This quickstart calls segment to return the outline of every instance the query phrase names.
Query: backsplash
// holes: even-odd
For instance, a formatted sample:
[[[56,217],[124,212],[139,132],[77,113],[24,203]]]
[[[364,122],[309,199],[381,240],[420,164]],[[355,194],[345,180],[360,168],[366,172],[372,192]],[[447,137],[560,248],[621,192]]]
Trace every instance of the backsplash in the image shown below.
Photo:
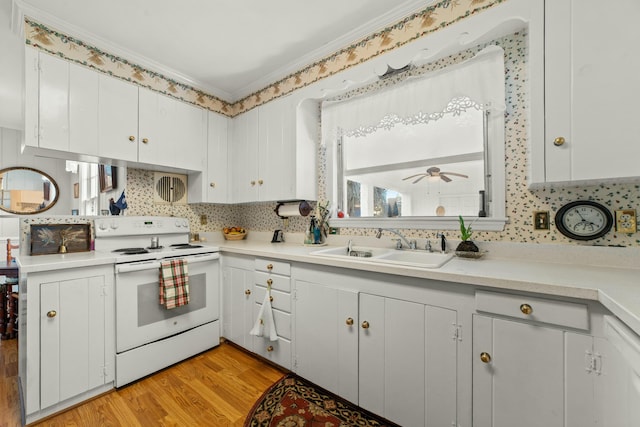
[[[544,188],[531,191],[527,185],[528,151],[528,95],[527,56],[526,33],[520,32],[468,50],[426,66],[425,71],[446,66],[469,58],[489,44],[500,45],[505,51],[507,107],[505,115],[506,209],[509,221],[502,232],[474,232],[473,239],[479,241],[529,243],[554,243],[567,244],[640,246],[639,234],[620,234],[612,231],[602,238],[587,242],[577,242],[569,239],[558,232],[552,221],[550,230],[534,231],[532,224],[534,210],[550,211],[552,219],[560,207],[573,200],[593,200],[601,202],[611,210],[624,209],[637,209],[640,205],[640,184],[611,184],[566,188]],[[173,206],[153,205],[151,199],[153,173],[149,171],[129,169],[127,191],[129,206],[128,215],[171,215],[184,216],[190,219],[194,231],[219,231],[222,227],[232,224],[240,225],[250,230],[267,231],[283,227],[283,222],[274,214],[275,203],[260,203],[228,206],[223,205],[194,204],[186,206]],[[326,181],[326,156],[321,145],[318,149],[318,194],[320,200],[327,200]],[[375,229],[341,228],[339,234],[357,236],[374,236]],[[304,232],[307,222],[306,218],[292,218],[285,232]],[[434,238],[435,232],[427,230],[402,230],[409,237],[419,239]],[[454,240],[460,239],[457,230],[444,231],[448,238]],[[200,225],[200,215],[207,215],[207,225]]]

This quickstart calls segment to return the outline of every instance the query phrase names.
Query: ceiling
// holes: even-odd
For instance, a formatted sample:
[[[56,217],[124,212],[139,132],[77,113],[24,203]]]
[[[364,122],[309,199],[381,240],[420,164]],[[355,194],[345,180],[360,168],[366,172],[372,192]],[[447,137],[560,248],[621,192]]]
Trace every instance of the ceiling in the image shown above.
[[[321,58],[410,14],[427,6],[431,0],[325,0],[321,1],[281,0],[180,0],[14,0],[25,15],[109,52],[128,59],[140,65],[196,87],[231,102],[238,100]]]

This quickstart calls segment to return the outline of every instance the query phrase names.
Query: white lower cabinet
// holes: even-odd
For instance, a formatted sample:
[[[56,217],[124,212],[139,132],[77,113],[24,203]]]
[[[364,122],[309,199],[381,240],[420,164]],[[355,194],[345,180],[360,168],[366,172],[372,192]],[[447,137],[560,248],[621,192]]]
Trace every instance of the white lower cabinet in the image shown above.
[[[26,365],[21,363],[20,374],[24,395],[27,423],[77,403],[112,387],[114,376],[114,337],[113,273],[111,265],[106,267],[87,268],[28,274],[26,286],[27,290],[27,331],[20,330],[20,339],[26,342]]]
[[[539,426],[554,427],[594,425],[595,413],[593,404],[595,367],[598,361],[593,361],[593,337],[588,334],[588,311],[586,305],[531,297],[523,295],[510,295],[479,291],[476,295],[477,310],[488,314],[474,314],[473,319],[473,422],[475,427],[509,427],[513,426],[530,427]],[[567,325],[585,328],[585,334],[567,329]]]
[[[253,340],[249,333],[253,325],[254,293],[254,259],[249,257],[224,255],[223,260],[223,336],[234,343],[248,350],[253,352]]]
[[[456,425],[457,340],[455,336],[456,311],[444,308],[361,293],[360,298],[359,388],[359,402],[360,406],[404,426]]]
[[[353,403],[358,404],[358,291],[337,288],[333,282],[326,283],[317,279],[313,281],[307,280],[296,280],[295,303],[296,314],[295,318],[296,346],[294,368],[297,374]]]

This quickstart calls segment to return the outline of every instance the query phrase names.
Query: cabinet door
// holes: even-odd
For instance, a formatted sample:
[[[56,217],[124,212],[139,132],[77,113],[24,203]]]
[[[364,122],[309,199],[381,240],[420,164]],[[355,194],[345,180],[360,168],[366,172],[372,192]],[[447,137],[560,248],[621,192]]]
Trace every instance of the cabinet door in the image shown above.
[[[69,143],[68,152],[97,156],[98,154],[98,113],[99,75],[97,72],[69,62]]]
[[[360,294],[359,390],[359,405],[401,425],[422,426],[456,424],[457,342],[452,338],[457,315],[455,311],[421,304],[366,294]]]
[[[299,375],[358,405],[358,292],[337,289],[328,285],[296,280],[295,313],[295,370]]]
[[[171,127],[171,123],[174,119],[173,117],[174,109],[173,100],[149,89],[139,88],[138,91],[139,102],[138,107],[138,115],[139,121],[138,128],[140,141],[138,141],[138,158],[140,162],[156,165],[168,165],[173,154],[166,152],[170,149],[171,135],[167,134]]]
[[[640,18],[640,4],[635,0],[618,0],[606,7],[596,0],[546,0],[545,5],[545,77],[546,181],[572,181],[639,176],[637,160],[640,155],[640,146],[637,142],[640,124],[636,117],[635,101],[640,94],[640,59],[635,41],[640,39],[640,27],[636,24]],[[562,146],[555,146],[553,140],[562,136],[566,141]]]
[[[253,109],[234,118],[233,125],[233,143],[231,146],[231,157],[232,179],[231,188],[232,186],[231,200],[236,203],[251,202],[258,201],[258,109]]]
[[[98,128],[99,134],[99,155],[106,158],[130,161],[138,161],[138,89],[134,85],[106,75],[100,75]]]
[[[27,46],[25,49],[25,100],[24,145],[32,147],[38,147],[39,141],[39,125],[38,121],[39,97],[39,51],[35,48]]]
[[[208,112],[207,155],[208,165],[206,172],[208,178],[205,184],[207,194],[206,201],[213,203],[226,203],[228,200],[229,179],[228,178],[228,136],[229,118],[213,112]]]
[[[105,383],[105,300],[104,296],[105,278],[100,276],[40,284],[41,312],[40,316],[41,382],[41,408],[45,408],[99,386]]]
[[[268,103],[260,107],[259,122],[258,179],[259,201],[270,201],[290,198],[285,193],[286,186],[285,179],[287,175],[286,171],[294,165],[291,163],[286,164],[286,150],[284,146],[283,131],[283,104],[282,100],[277,100]]]
[[[44,148],[63,151],[68,151],[69,147],[69,63],[65,60],[42,53],[39,54],[40,65],[39,112],[39,124],[40,130],[39,147]]]
[[[546,426],[544,427],[564,426],[564,353],[563,332],[559,330],[483,316],[474,315],[473,324],[473,412],[474,426],[510,427],[514,426],[527,427]],[[484,360],[480,359],[482,353],[486,353]]]
[[[230,266],[226,266],[224,276],[225,304],[224,309],[225,337],[250,351],[253,351],[253,337],[248,334],[253,326],[253,311],[254,299],[252,294],[254,286],[253,283],[254,271]]]
[[[169,134],[173,136],[169,144],[170,149],[166,151],[171,153],[173,157],[170,164],[176,167],[197,171],[203,171],[206,166],[206,134],[207,130],[206,113],[203,109],[182,101],[172,100],[175,104],[175,116],[174,127]]]

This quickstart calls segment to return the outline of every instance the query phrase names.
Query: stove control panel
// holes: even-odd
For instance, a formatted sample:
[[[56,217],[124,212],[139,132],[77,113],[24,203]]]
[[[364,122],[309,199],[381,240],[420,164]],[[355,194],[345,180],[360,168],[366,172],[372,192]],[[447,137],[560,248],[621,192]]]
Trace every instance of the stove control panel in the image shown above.
[[[190,229],[188,220],[184,218],[160,217],[123,217],[113,216],[115,217],[100,218],[95,220],[95,228],[97,237],[109,235],[110,236],[129,235],[152,234],[188,233]]]

